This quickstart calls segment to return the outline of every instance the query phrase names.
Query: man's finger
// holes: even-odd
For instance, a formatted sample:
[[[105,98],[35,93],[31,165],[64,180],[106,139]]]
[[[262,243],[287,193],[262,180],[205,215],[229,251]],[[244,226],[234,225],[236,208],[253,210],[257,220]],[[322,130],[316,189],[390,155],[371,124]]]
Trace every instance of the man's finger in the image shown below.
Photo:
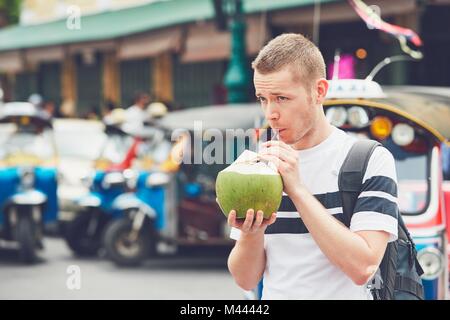
[[[253,223],[254,217],[254,211],[253,209],[249,209],[247,212],[245,220],[242,226],[242,231],[244,232],[248,232],[250,229]]]
[[[273,224],[276,220],[277,215],[276,213],[272,213],[272,214],[269,219],[264,221],[262,225],[265,226],[267,226]]]
[[[278,146],[289,151],[295,150],[293,148],[282,141],[277,140],[279,141],[270,140],[270,141],[265,142],[260,145],[263,147]]]
[[[256,231],[261,225],[263,221],[263,213],[260,209],[257,213],[256,218],[253,224],[251,232],[252,231]]]
[[[271,155],[275,156],[279,158],[283,161],[293,164],[297,164],[297,160],[293,154],[285,150],[278,147],[270,147],[266,149],[262,149],[259,153],[259,155]]]
[[[266,154],[258,154],[259,158],[265,161],[272,162],[278,169],[279,167],[283,161],[277,157],[272,155]]]
[[[236,227],[236,212],[235,210],[231,210],[228,216],[228,222],[227,220],[229,226]]]

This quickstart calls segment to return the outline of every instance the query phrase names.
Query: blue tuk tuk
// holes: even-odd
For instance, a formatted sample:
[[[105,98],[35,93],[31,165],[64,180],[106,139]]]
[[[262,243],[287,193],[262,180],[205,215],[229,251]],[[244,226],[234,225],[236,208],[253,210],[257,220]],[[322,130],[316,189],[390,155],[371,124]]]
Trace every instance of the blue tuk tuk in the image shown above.
[[[103,237],[106,227],[112,220],[122,217],[124,208],[117,201],[119,197],[130,191],[130,174],[134,173],[129,169],[136,156],[137,149],[142,139],[135,134],[123,129],[123,121],[114,121],[106,119],[104,123],[104,132],[106,137],[99,149],[98,157],[95,161],[91,173],[81,179],[89,191],[74,199],[74,211],[73,218],[64,222],[64,238],[69,248],[78,256],[95,256],[103,245]]]
[[[43,233],[45,228],[55,227],[57,223],[58,206],[57,197],[57,182],[58,178],[56,166],[57,158],[52,132],[51,116],[29,103],[19,102],[12,102],[1,105],[0,113],[0,238],[5,246],[17,248],[20,260],[26,263],[35,262],[38,258],[37,251],[43,248]]]

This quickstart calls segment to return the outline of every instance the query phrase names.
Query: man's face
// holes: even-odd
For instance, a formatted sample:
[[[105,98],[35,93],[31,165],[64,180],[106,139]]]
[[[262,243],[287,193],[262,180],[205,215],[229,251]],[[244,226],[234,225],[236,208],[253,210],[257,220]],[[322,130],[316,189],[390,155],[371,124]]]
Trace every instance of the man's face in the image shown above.
[[[302,139],[313,127],[316,121],[318,113],[317,108],[313,103],[313,90],[304,88],[306,86],[299,81],[295,81],[291,70],[286,67],[279,71],[267,74],[262,74],[255,70],[254,75],[254,84],[257,98],[259,99],[266,118],[271,128],[276,129],[279,133],[279,139],[288,144],[293,145]]]

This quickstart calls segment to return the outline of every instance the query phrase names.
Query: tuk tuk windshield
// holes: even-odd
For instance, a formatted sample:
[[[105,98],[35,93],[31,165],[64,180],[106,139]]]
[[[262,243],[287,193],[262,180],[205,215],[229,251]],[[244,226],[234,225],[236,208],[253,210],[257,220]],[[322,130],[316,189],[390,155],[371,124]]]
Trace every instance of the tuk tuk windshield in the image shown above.
[[[68,158],[92,161],[98,158],[102,147],[105,143],[107,136],[101,127],[96,126],[71,124],[63,120],[61,123],[55,122],[55,140],[58,151],[58,155],[63,158]]]
[[[122,162],[125,158],[128,152],[132,146],[135,139],[131,136],[123,134],[109,134],[103,146],[100,158],[106,160],[110,161],[115,164]]]
[[[2,124],[0,127],[0,159],[11,163],[20,162],[27,160],[34,163],[40,160],[47,160],[52,158],[56,155],[53,140],[53,135],[50,129],[32,130],[20,127],[14,124]]]
[[[395,160],[395,164],[397,176],[397,183],[398,187],[397,191],[398,195],[398,202],[400,213],[407,215],[417,215],[423,213],[426,209],[428,205],[429,183],[428,174],[429,176],[429,153],[425,152],[416,152],[408,151],[394,143],[391,138],[387,138],[385,141],[381,141],[384,147],[388,149],[392,153]],[[360,138],[364,136],[359,135]],[[350,135],[354,134],[349,132]]]
[[[155,128],[151,128],[151,133],[146,136],[139,145],[137,152],[137,161],[134,162],[134,167],[139,170],[143,169],[150,170],[155,169],[160,166],[170,158],[171,150],[172,152],[173,142],[167,139],[164,135],[163,131]]]
[[[428,205],[429,184],[428,180],[429,153],[418,153],[408,152],[398,147],[388,145],[387,147],[393,155],[395,159],[398,183],[398,202],[399,208],[402,214],[411,215],[424,213]]]

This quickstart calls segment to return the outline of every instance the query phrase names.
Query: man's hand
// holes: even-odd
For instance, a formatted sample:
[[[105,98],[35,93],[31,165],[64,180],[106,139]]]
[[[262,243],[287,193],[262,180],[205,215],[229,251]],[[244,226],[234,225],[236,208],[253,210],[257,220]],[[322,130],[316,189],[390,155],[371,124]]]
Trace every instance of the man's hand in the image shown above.
[[[302,185],[299,173],[298,156],[298,151],[294,150],[292,147],[281,141],[269,141],[262,144],[262,147],[259,156],[263,160],[271,162],[276,166],[283,180],[284,190],[289,196],[293,196]]]
[[[272,213],[270,219],[263,219],[263,213],[260,209],[257,213],[255,218],[254,209],[249,209],[246,214],[246,217],[244,221],[236,219],[236,210],[231,210],[228,216],[228,225],[235,228],[239,229],[244,234],[252,234],[263,233],[267,227],[275,222],[276,218],[276,213]]]
[[[255,288],[263,275],[266,264],[266,258],[264,246],[264,232],[269,225],[276,221],[276,215],[274,212],[269,219],[263,219],[263,213],[260,209],[255,215],[254,209],[248,209],[245,219],[236,219],[236,210],[231,210],[228,216],[228,224],[232,227],[239,229],[241,232],[240,236],[230,254],[228,261],[228,267],[233,277],[238,285],[245,290],[251,290]]]

